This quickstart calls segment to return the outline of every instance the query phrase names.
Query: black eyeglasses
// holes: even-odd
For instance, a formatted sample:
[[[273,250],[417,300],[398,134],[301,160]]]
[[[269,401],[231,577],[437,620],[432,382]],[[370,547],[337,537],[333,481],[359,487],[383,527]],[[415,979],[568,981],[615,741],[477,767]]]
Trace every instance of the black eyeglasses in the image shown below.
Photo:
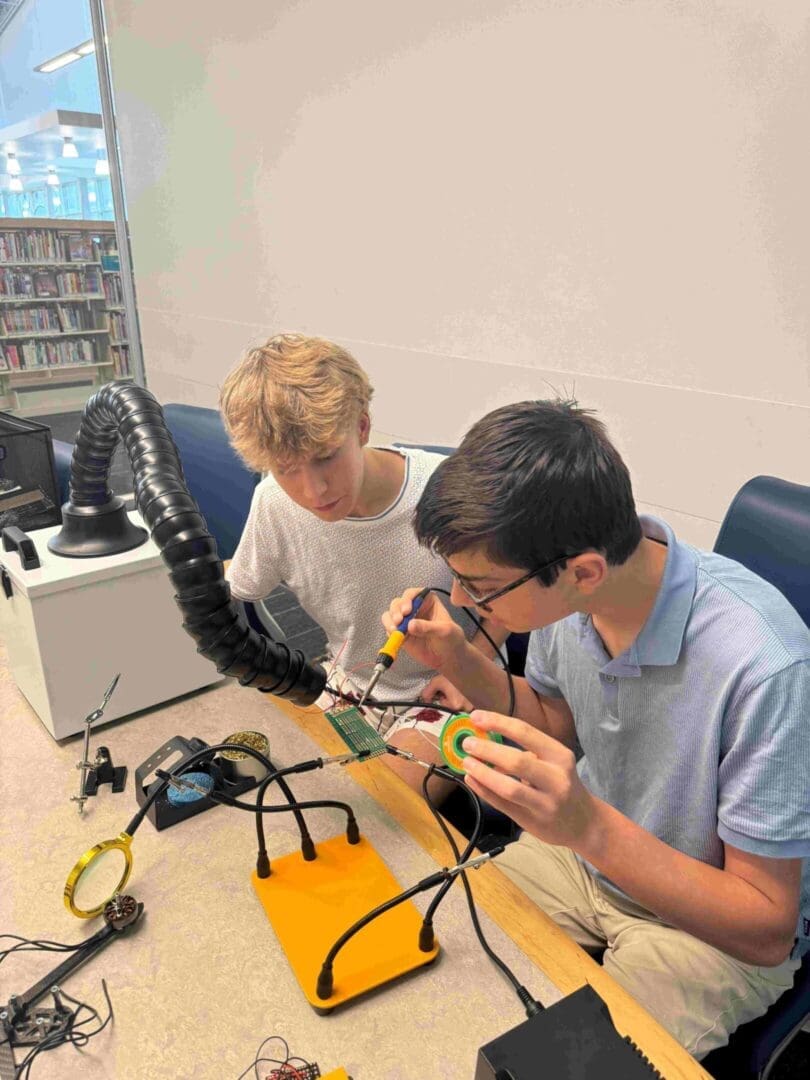
[[[452,569],[448,566],[454,580],[476,606],[485,610],[490,610],[489,606],[491,602],[501,597],[525,583],[551,567],[560,563],[576,557],[576,555],[563,555],[525,574],[515,581],[481,597],[475,594]]]

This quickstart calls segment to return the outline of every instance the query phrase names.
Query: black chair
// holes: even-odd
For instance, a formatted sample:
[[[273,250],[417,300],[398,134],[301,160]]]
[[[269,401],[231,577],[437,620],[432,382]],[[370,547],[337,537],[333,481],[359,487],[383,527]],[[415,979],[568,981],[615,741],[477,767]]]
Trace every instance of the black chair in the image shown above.
[[[714,550],[741,563],[780,589],[809,626],[810,622],[810,487],[767,476],[758,476],[746,483],[736,495],[721,526]],[[707,1055],[701,1064],[717,1080],[767,1080],[780,1055],[810,1017],[810,953],[796,973],[793,987],[782,996],[765,1015],[739,1028],[732,1036],[728,1045]]]
[[[178,449],[188,489],[198,504],[211,534],[217,542],[219,556],[223,561],[232,558],[240,539],[249,511],[254,490],[261,476],[247,468],[230,444],[221,415],[217,409],[181,404],[167,404],[163,409],[165,420]],[[282,642],[286,635],[263,601],[242,602],[247,618],[254,629]]]
[[[166,404],[163,409],[165,420],[177,446],[188,488],[200,508],[211,534],[216,540],[220,558],[226,560],[233,557],[249,512],[253,492],[261,476],[246,467],[231,446],[219,410],[182,404]]]

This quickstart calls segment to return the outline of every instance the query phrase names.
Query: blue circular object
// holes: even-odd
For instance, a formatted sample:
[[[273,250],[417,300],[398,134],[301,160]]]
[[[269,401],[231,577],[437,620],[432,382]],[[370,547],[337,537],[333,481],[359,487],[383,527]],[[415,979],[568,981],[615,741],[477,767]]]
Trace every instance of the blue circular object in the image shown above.
[[[190,789],[182,790],[169,786],[167,793],[167,799],[172,805],[177,806],[194,802],[205,797],[198,792]],[[206,772],[189,772],[181,775],[185,778],[205,788],[208,793],[214,788],[214,779]]]

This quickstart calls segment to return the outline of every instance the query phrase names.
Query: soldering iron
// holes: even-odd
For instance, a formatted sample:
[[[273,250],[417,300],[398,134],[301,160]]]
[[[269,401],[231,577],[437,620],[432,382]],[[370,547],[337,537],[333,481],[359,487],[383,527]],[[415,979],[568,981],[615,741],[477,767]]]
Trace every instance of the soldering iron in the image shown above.
[[[410,621],[417,613],[430,590],[429,586],[424,588],[413,598],[411,611],[389,636],[385,644],[378,654],[372,675],[367,686],[358,703],[360,708],[372,692],[381,676],[394,662],[405,639]]]

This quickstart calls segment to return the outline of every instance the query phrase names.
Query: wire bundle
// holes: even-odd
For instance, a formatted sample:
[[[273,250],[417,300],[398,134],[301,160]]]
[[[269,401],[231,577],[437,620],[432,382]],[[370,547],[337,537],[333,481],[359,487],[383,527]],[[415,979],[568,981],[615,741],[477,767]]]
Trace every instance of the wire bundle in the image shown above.
[[[263,1080],[259,1072],[259,1064],[269,1063],[280,1066],[265,1076],[264,1080],[309,1080],[317,1080],[321,1075],[319,1067],[315,1063],[311,1063],[300,1057],[290,1054],[289,1046],[284,1038],[279,1035],[270,1035],[263,1040],[259,1047],[253,1062],[241,1073],[237,1080],[242,1080],[253,1069],[255,1080]],[[276,1039],[282,1044],[285,1055],[284,1059],[275,1057],[263,1056],[264,1046]]]
[[[34,1061],[42,1053],[68,1043],[81,1050],[92,1037],[99,1034],[115,1018],[106,982],[103,978],[101,983],[108,1010],[107,1016],[103,1021],[95,1008],[70,996],[60,987],[58,991],[60,997],[75,1007],[65,1027],[61,1030],[46,1036],[29,1050],[21,1062],[15,1066],[15,1080],[28,1080]],[[13,952],[30,952],[34,951],[64,953],[74,952],[82,948],[86,943],[82,942],[72,945],[41,939],[28,939],[12,934],[1,934],[0,939],[10,939],[18,943],[0,951],[0,964]],[[97,1025],[92,1031],[81,1030],[94,1021]],[[9,1037],[5,1036],[0,1043],[13,1045]],[[87,1012],[87,1016],[79,1020],[83,1011]]]

